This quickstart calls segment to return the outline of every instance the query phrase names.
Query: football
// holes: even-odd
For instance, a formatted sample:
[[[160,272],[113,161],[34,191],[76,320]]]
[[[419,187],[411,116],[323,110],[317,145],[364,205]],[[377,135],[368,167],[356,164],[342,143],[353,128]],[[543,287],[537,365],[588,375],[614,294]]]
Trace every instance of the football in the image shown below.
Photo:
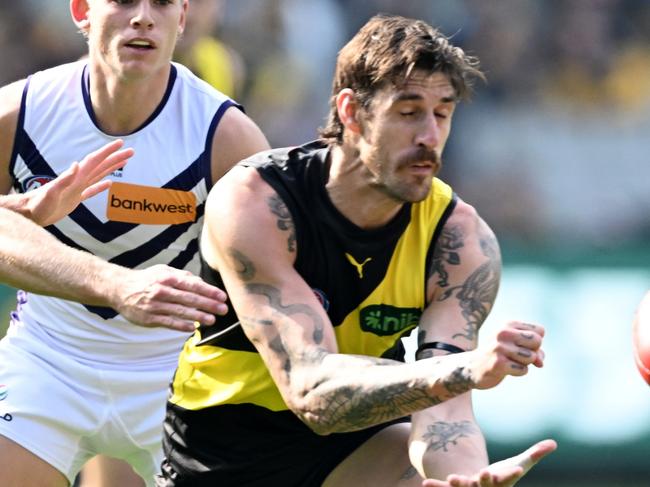
[[[650,292],[647,292],[639,304],[634,318],[632,338],[633,342],[634,355],[637,367],[644,380],[650,385]]]

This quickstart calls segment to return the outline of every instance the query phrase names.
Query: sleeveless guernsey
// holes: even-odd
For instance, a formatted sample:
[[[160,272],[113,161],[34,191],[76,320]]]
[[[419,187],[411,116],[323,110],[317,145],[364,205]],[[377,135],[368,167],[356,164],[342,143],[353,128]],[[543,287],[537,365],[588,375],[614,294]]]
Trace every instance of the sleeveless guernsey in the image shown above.
[[[316,294],[333,324],[340,353],[355,354],[403,360],[404,351],[400,339],[416,327],[426,304],[426,273],[437,237],[457,200],[450,186],[435,178],[429,196],[421,202],[406,205],[385,227],[372,230],[361,229],[342,216],[331,202],[325,188],[328,171],[328,148],[318,141],[296,148],[273,150],[256,155],[239,164],[255,167],[261,176],[281,197],[291,213],[296,233],[297,256],[294,266]],[[166,428],[174,428],[173,435],[165,434],[164,445],[167,457],[162,469],[180,476],[183,471],[196,481],[205,476],[205,485],[216,480],[221,485],[266,485],[270,478],[285,485],[317,485],[340,460],[383,425],[358,432],[318,436],[310,430],[288,409],[256,349],[238,326],[228,333],[218,333],[238,320],[232,311],[225,317],[220,317],[216,326],[199,329],[185,344],[174,379],[167,413]],[[206,453],[210,474],[192,473],[192,455],[185,457],[186,446]],[[202,262],[201,275],[205,280],[223,286],[219,274]]]
[[[199,273],[198,236],[201,226],[205,199],[211,186],[210,158],[213,135],[223,114],[234,102],[203,82],[182,65],[172,64],[167,90],[161,103],[145,123],[131,134],[120,136],[136,152],[124,168],[108,177],[113,180],[113,188],[85,201],[69,215],[46,229],[65,243],[90,252],[114,263],[132,268],[145,268],[160,263]],[[97,126],[90,99],[88,70],[85,62],[79,61],[39,72],[28,78],[24,91],[10,169],[16,191],[25,192],[49,181],[90,152],[117,138],[106,134]],[[184,333],[161,328],[145,328],[130,324],[113,309],[83,305],[61,299],[20,292],[15,319],[55,348],[78,359],[113,364],[155,363],[162,357],[167,361],[178,353],[185,337]]]

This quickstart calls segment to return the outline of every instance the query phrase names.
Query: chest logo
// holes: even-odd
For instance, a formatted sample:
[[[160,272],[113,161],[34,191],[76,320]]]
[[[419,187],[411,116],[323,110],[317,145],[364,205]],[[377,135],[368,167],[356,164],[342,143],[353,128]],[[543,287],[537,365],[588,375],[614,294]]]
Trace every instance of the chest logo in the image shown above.
[[[117,182],[113,182],[108,195],[107,214],[109,220],[129,223],[146,224],[177,224],[196,221],[196,196],[191,192]]]
[[[345,255],[347,259],[356,269],[359,275],[359,279],[363,279],[363,269],[364,265],[373,259],[371,257],[367,258],[361,263],[360,263],[350,254],[346,252]]]
[[[402,308],[383,304],[381,305],[372,305],[365,307],[360,310],[360,325],[362,330],[381,336],[385,336],[397,334],[417,326],[421,315],[421,310],[417,308]]]
[[[31,190],[36,189],[54,179],[54,178],[50,176],[37,175],[29,178],[22,182],[22,189],[25,193]]]

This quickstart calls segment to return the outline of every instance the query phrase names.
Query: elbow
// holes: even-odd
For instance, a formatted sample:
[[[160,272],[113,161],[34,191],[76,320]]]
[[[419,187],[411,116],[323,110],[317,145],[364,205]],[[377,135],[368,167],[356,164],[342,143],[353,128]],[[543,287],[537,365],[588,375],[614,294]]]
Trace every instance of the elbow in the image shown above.
[[[325,404],[325,400],[318,401],[309,396],[304,396],[297,400],[287,401],[287,406],[311,431],[320,436],[326,436],[338,432],[335,422],[332,417],[331,411],[319,406],[319,404]]]

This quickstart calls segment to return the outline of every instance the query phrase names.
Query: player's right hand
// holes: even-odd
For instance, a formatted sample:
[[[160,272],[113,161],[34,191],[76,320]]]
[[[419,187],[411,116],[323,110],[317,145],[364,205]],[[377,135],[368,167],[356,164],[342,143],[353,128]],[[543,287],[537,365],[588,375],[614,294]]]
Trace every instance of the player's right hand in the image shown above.
[[[482,469],[474,475],[466,475],[450,474],[445,480],[425,479],[422,483],[422,487],[512,487],[534,466],[543,458],[554,451],[557,447],[555,440],[547,439],[537,443],[518,455],[492,464]]]
[[[115,282],[116,287],[112,306],[128,320],[135,324],[148,327],[164,327],[181,331],[194,331],[196,321],[207,326],[215,323],[215,315],[222,315],[227,312],[226,293],[220,289],[205,282],[199,277],[187,271],[176,269],[162,264],[139,270],[124,269],[125,275]]]
[[[133,149],[121,149],[123,145],[123,140],[116,140],[87,155],[81,162],[74,162],[69,168],[54,179],[43,185],[25,194],[27,201],[26,205],[29,211],[28,215],[35,222],[42,226],[47,226],[56,222],[70,213],[83,201],[109,188],[112,181],[103,179],[116,170],[123,167],[127,161],[134,153]]]
[[[541,325],[526,323],[512,320],[496,332],[494,336],[471,352],[469,367],[472,379],[477,389],[488,389],[498,385],[507,375],[521,376],[526,374],[530,365],[542,368],[544,360],[544,353],[541,347],[545,331]]]

